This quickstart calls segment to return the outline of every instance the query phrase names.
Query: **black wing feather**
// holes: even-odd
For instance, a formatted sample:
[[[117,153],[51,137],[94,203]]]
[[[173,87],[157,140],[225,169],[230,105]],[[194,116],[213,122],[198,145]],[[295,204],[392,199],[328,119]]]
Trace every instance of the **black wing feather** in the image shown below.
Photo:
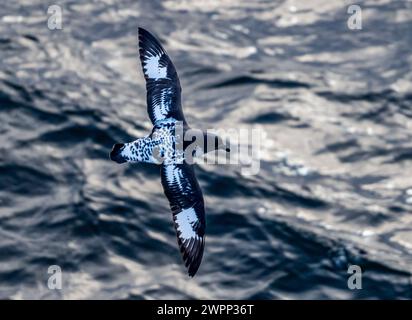
[[[169,201],[173,216],[174,225],[177,233],[178,243],[185,265],[188,269],[189,276],[194,276],[198,269],[202,260],[205,242],[205,213],[203,196],[200,188],[195,176],[193,166],[186,163],[181,164],[170,164],[168,165],[162,164],[161,169],[161,179],[165,194]]]
[[[139,42],[139,52],[144,76],[146,80],[147,98],[147,106],[150,119],[153,124],[157,122],[171,117],[177,120],[186,123],[182,110],[181,103],[181,88],[178,76],[175,68],[172,62],[158,40],[153,35],[143,28],[138,28]]]

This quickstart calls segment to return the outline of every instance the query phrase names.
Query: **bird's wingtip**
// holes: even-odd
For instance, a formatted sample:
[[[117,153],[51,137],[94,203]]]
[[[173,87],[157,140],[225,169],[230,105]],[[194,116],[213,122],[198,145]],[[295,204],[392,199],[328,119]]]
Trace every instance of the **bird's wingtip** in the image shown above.
[[[187,271],[188,274],[190,278],[193,278],[197,273],[199,269],[201,262],[201,257],[196,260],[198,261],[194,261],[191,263],[186,263]]]
[[[146,34],[150,34],[150,32],[146,29],[143,27],[139,26],[138,29],[138,35],[141,36],[145,35]]]
[[[198,270],[192,271],[188,270],[188,275],[191,279],[192,278],[196,275],[197,271]]]

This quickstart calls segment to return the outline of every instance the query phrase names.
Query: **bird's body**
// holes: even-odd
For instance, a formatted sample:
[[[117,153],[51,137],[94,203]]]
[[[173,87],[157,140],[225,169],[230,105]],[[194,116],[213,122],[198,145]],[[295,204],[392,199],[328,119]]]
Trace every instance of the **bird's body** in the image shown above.
[[[144,75],[146,80],[148,114],[153,126],[152,132],[147,136],[125,144],[115,144],[110,154],[112,160],[119,163],[128,162],[143,162],[161,165],[161,182],[166,196],[169,202],[178,239],[178,244],[190,276],[194,276],[200,265],[204,251],[205,219],[205,213],[203,196],[194,172],[192,157],[214,150],[223,148],[228,151],[220,138],[212,134],[208,134],[198,129],[190,129],[184,117],[181,105],[181,87],[175,68],[169,57],[158,41],[146,30],[139,28],[139,34],[140,58]]]

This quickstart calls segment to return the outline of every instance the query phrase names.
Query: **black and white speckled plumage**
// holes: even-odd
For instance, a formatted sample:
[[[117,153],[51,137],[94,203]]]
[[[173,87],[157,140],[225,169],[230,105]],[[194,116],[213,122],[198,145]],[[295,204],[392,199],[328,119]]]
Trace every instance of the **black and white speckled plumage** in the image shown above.
[[[176,132],[181,128],[180,123],[173,119],[159,120],[154,126],[151,134],[146,137],[138,139],[132,142],[124,144],[120,152],[123,159],[129,162],[140,162],[160,164],[182,163],[184,158],[184,152],[183,148],[177,148],[175,144],[178,144]]]
[[[186,267],[190,276],[194,276],[199,268],[203,255],[205,240],[205,213],[203,195],[195,176],[193,165],[188,163],[185,152],[190,144],[183,142],[183,137],[190,129],[183,115],[181,103],[181,89],[179,79],[175,68],[166,52],[154,36],[144,29],[139,28],[139,52],[144,76],[146,80],[147,98],[147,108],[150,119],[154,128],[149,136],[124,144],[116,144],[113,148],[109,158],[119,163],[128,162],[142,162],[160,164],[162,185],[172,211],[174,224],[178,239],[178,244]],[[199,130],[194,130],[195,133],[200,133],[202,142],[210,136]],[[221,147],[217,136],[212,138],[217,140],[213,145],[213,150]],[[201,151],[208,152],[203,147]]]

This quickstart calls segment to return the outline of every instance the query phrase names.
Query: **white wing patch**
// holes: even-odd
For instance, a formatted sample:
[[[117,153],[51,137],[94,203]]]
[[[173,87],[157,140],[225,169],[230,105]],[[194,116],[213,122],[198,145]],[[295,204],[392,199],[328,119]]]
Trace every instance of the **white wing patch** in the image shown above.
[[[190,186],[189,184],[184,187],[183,184],[183,180],[185,179],[182,171],[177,167],[173,165],[169,165],[165,166],[166,175],[166,179],[169,185],[177,184],[177,186],[181,194],[186,195],[188,190],[190,190]]]
[[[160,92],[160,98],[156,99],[156,103],[154,105],[154,115],[155,119],[163,119],[168,113],[171,104],[170,97],[173,93],[171,88],[162,88]],[[162,69],[166,69],[166,66],[165,68]]]
[[[181,232],[180,233],[180,237],[181,237],[186,240],[192,238],[199,238],[194,229],[193,226],[198,220],[196,213],[193,207],[182,211],[175,216],[175,222],[177,226],[177,231]]]
[[[147,78],[158,80],[158,79],[167,78],[167,68],[166,66],[162,67],[159,65],[159,63],[161,56],[157,55],[151,55],[153,56],[148,56],[144,61],[144,66],[145,74],[149,77]]]

